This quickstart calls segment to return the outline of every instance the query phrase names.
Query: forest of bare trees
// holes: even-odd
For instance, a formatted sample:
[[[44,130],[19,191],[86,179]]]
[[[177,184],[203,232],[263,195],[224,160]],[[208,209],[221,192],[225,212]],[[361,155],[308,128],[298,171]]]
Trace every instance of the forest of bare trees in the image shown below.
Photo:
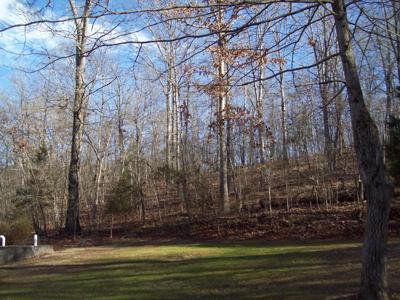
[[[354,205],[361,214],[366,205],[364,244],[360,299],[388,299],[385,266],[390,209],[398,167],[400,100],[400,3],[395,0],[333,0],[187,1],[179,0],[125,1],[100,0],[38,1],[7,1],[17,12],[14,20],[0,18],[1,83],[0,90],[0,219],[9,222],[21,216],[28,216],[36,232],[46,235],[60,231],[75,237],[83,232],[92,234],[124,225],[133,228],[149,224],[183,223],[194,224],[199,220],[239,218],[261,213],[267,216],[304,209],[315,214]]]

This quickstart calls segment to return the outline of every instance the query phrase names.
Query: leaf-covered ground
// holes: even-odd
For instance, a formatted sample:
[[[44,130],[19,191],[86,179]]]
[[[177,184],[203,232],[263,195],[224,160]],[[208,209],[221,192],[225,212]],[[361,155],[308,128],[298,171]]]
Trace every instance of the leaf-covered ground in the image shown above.
[[[64,249],[50,256],[0,267],[0,299],[198,299],[324,299],[328,297],[355,293],[358,287],[360,268],[360,242],[317,242],[231,242],[166,244],[142,245],[138,244]],[[395,297],[400,296],[400,241],[390,242],[389,263],[389,284]]]

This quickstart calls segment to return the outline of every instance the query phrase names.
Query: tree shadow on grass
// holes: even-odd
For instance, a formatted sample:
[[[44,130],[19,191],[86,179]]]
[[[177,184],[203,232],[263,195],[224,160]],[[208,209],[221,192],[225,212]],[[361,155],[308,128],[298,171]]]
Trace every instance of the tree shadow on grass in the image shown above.
[[[0,267],[1,271],[9,275],[8,279],[0,280],[0,299],[63,299],[214,299],[323,299],[329,296],[357,291],[360,266],[359,261],[360,248],[349,248],[334,250],[319,250],[306,252],[275,254],[205,257],[176,260],[140,259],[100,260],[93,262],[85,262],[79,265],[69,264],[53,266],[40,265],[32,266],[12,266]],[[390,261],[399,266],[393,269],[395,278],[399,277],[400,263],[396,257]],[[399,293],[399,286],[395,287]]]

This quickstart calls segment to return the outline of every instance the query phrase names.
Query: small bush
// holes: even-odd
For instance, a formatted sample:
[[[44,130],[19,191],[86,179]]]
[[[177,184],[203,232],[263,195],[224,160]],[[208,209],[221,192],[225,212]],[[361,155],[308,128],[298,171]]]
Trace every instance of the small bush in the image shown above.
[[[9,223],[1,222],[0,223],[0,235],[4,235],[6,238],[7,239],[8,239],[11,233],[11,227]],[[8,243],[8,240],[5,242]]]
[[[0,234],[5,235],[6,237],[6,245],[24,244],[30,239],[32,238],[32,234],[33,230],[32,225],[30,219],[26,216],[20,216],[16,218],[16,219],[9,223],[3,223],[5,222],[0,223]]]
[[[130,174],[126,172],[118,181],[112,189],[110,193],[107,198],[106,207],[106,212],[112,214],[116,214],[126,212],[130,210],[131,206],[130,199],[131,201],[131,196],[137,196],[136,186],[131,184]]]

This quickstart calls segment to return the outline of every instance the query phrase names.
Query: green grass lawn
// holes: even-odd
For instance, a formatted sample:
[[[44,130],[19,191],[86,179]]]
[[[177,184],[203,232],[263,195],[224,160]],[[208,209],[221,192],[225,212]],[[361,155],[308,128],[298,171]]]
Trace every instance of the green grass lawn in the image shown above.
[[[0,267],[0,299],[190,299],[324,299],[328,297],[357,292],[360,269],[360,244],[355,242],[275,242],[271,243],[251,242],[241,243],[206,243],[163,245],[129,246],[114,246],[79,248],[74,248],[58,251],[54,255]],[[393,294],[400,296],[400,245],[398,241],[390,243],[389,281]]]

